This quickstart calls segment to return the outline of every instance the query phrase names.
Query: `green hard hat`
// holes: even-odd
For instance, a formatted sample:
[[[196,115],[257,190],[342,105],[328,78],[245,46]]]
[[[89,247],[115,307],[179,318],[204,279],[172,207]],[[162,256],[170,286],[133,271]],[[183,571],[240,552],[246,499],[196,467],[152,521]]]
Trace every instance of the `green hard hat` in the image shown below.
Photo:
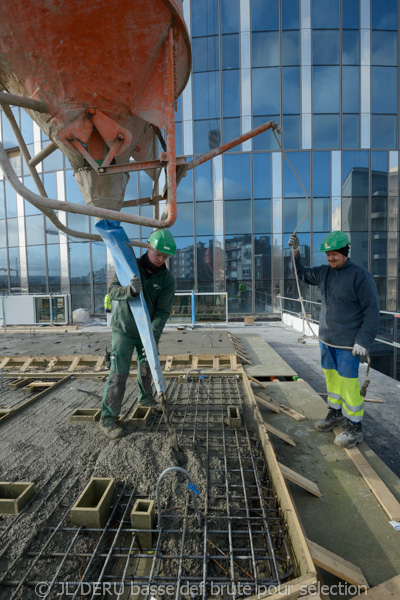
[[[349,238],[348,238],[347,234],[341,231],[333,231],[325,237],[321,245],[320,250],[322,252],[326,252],[338,250],[350,244]]]
[[[176,252],[176,244],[174,239],[171,233],[166,229],[160,229],[153,231],[148,240],[149,244],[153,249],[166,254],[173,256]]]

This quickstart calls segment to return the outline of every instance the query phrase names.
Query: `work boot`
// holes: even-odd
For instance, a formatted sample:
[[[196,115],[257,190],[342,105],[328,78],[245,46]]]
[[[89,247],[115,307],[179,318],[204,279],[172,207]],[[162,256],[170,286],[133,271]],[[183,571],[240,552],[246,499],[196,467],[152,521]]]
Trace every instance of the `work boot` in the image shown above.
[[[149,407],[156,412],[162,412],[162,410],[161,403],[157,401],[152,397],[148,398],[142,399],[138,401],[138,405],[144,407]]]
[[[100,421],[100,425],[99,425],[101,430],[108,438],[113,439],[117,439],[122,438],[125,434],[124,430],[114,422],[110,424],[105,424],[105,422],[103,418]]]
[[[349,420],[348,419],[341,434],[336,436],[334,443],[340,447],[345,448],[351,448],[355,447],[357,443],[363,442],[363,437],[362,426],[361,422],[358,423],[354,423]]]
[[[330,407],[327,415],[324,420],[319,420],[314,423],[314,428],[319,431],[323,432],[327,432],[332,430],[336,425],[341,425],[345,422],[345,418],[342,413],[341,409],[337,410]]]

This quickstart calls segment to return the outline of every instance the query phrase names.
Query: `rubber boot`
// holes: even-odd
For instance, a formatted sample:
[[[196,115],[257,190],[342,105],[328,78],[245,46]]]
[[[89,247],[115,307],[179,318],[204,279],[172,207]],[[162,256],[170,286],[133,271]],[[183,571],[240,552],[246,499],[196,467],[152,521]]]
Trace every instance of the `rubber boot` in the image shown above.
[[[357,423],[354,423],[349,420],[347,420],[342,433],[336,436],[334,443],[338,446],[344,448],[353,448],[359,443],[363,441],[363,437],[362,426],[361,422]]]
[[[344,424],[345,420],[341,410],[337,410],[330,407],[327,415],[324,420],[319,420],[314,423],[314,428],[321,432],[327,432],[332,430],[336,425],[340,425]]]

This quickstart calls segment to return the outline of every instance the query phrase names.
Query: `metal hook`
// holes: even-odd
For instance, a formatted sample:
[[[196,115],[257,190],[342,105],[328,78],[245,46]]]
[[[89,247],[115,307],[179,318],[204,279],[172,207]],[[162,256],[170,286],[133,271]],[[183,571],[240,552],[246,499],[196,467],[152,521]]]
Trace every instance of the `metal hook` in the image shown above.
[[[91,348],[90,342],[90,338],[89,334],[80,334],[86,336],[88,339],[88,348]],[[83,345],[83,337],[82,339],[80,351],[82,351]]]
[[[201,345],[202,348],[203,346],[203,342],[204,338],[209,338],[210,342],[210,346],[208,347],[212,348],[213,347],[212,343],[212,339],[210,335],[203,335]]]
[[[202,517],[198,506],[197,499],[198,492],[195,484],[192,479],[190,475],[186,470],[182,468],[177,466],[173,466],[168,468],[162,472],[158,479],[156,486],[157,507],[158,511],[158,521],[157,525],[159,530],[161,526],[161,514],[160,497],[160,493],[159,488],[162,480],[166,474],[172,471],[177,471],[184,474],[189,480],[188,488],[192,494],[194,505],[198,521],[199,527],[201,527],[202,521]]]
[[[207,390],[204,384],[203,380],[206,376],[207,375],[202,375],[202,373],[200,369],[190,369],[186,374],[186,378],[187,394],[188,400],[189,398],[189,388],[188,377],[191,372],[195,372],[199,373],[199,378],[200,382],[204,387],[206,394],[207,392]]]

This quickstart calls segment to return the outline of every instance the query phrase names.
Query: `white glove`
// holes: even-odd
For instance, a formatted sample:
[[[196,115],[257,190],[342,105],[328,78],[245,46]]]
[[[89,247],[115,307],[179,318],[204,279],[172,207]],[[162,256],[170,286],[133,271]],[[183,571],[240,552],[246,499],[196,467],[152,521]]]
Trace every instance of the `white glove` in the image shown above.
[[[299,247],[299,239],[297,235],[295,234],[291,234],[289,240],[288,244],[293,250],[297,250]]]
[[[367,349],[356,343],[355,343],[353,347],[352,354],[354,356],[360,355],[361,356],[366,356],[367,354]]]
[[[136,276],[137,275],[133,275],[132,280],[131,278],[130,285],[131,295],[134,296],[138,295],[142,290],[143,288],[141,278]]]

